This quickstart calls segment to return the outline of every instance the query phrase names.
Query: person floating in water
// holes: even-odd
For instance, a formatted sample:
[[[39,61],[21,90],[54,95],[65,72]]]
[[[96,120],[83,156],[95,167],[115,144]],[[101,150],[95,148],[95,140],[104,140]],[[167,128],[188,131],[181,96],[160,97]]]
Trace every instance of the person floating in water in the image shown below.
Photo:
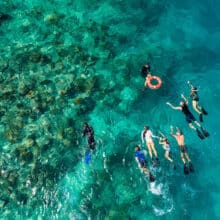
[[[187,82],[190,87],[191,87],[191,91],[190,96],[192,100],[192,105],[194,110],[199,114],[199,118],[202,123],[203,121],[203,115],[208,115],[208,114],[205,109],[201,106],[199,104],[198,90],[197,87],[193,86],[189,80],[188,82]]]
[[[190,111],[188,107],[188,101],[184,96],[182,93],[181,96],[182,97],[184,101],[182,101],[180,102],[180,106],[174,106],[169,102],[165,103],[173,109],[182,111],[185,116],[190,128],[196,131],[198,136],[202,139],[209,136],[209,133],[202,127],[198,121],[196,121],[195,117],[193,115]],[[202,131],[202,132],[197,128],[198,126]]]
[[[144,140],[145,138],[147,149],[148,147],[148,151],[151,159],[154,165],[156,165],[160,162],[159,161],[157,154],[157,151],[156,151],[154,143],[152,138],[158,137],[154,135],[153,135],[152,131],[149,128],[149,126],[144,126],[144,129],[141,134],[142,143],[144,144]],[[153,153],[155,157],[155,159],[152,154],[152,153],[153,151]]]
[[[138,144],[135,148],[135,160],[136,160],[138,164],[140,169],[146,174],[150,182],[154,182],[155,180],[155,179],[147,167],[147,163],[144,152],[141,149],[139,145]]]
[[[194,172],[194,168],[190,158],[187,152],[186,146],[185,144],[183,132],[178,128],[176,128],[176,133],[175,135],[173,126],[170,126],[170,132],[171,134],[176,140],[180,149],[180,153],[181,159],[184,165],[184,174],[189,174],[189,172]],[[188,161],[188,165],[187,163]]]
[[[173,158],[172,160],[170,153],[171,155],[171,151],[170,144],[167,138],[161,133],[161,137],[159,139],[159,144],[161,144],[165,151],[164,157],[173,164],[173,168],[176,169],[176,166],[174,165]]]
[[[87,124],[89,123],[85,122],[84,124],[83,133],[82,131],[82,136],[86,136],[87,138],[87,143],[90,149],[90,150],[94,150],[95,148],[96,143],[94,137],[94,131],[92,127]]]
[[[147,84],[149,80],[149,77],[151,77],[151,71],[150,73],[151,69],[150,64],[148,63],[146,64],[142,67],[141,74],[144,79],[145,77],[145,81],[143,91],[145,90],[145,89],[148,85]]]
[[[151,69],[150,64],[149,63],[145,64],[142,68],[141,73],[143,78],[146,78],[148,74],[152,74],[150,73]]]

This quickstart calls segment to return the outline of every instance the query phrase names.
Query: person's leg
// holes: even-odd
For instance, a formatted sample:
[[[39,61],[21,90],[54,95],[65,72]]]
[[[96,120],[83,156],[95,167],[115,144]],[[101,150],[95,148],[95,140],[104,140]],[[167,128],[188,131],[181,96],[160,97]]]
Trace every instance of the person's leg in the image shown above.
[[[172,162],[174,161],[170,158],[169,153],[169,151],[166,151],[165,154],[165,158],[171,162]]]
[[[204,139],[204,135],[199,131],[200,130],[191,124],[193,123],[189,123],[190,128],[191,128],[196,131],[198,136],[200,139]],[[202,128],[202,127],[199,123],[199,121],[198,123],[195,119],[193,122],[200,128]]]
[[[209,132],[207,131],[206,130],[204,127],[202,127],[195,119],[194,123],[200,128],[201,128],[203,134],[201,134],[201,133],[197,128],[196,130],[198,135],[202,140],[204,137],[205,136],[206,137],[210,136]],[[203,138],[201,137],[203,136]]]
[[[150,145],[155,157],[157,158],[157,151],[156,150],[153,142],[150,142]]]
[[[181,151],[181,159],[184,164],[186,163],[184,156],[184,155]]]
[[[142,169],[145,174],[149,174],[149,170],[145,167],[142,168]]]
[[[183,171],[184,169],[184,174],[187,175],[189,174],[189,169],[185,160],[185,156],[184,158],[185,152],[181,152],[181,158],[184,164],[184,168]]]
[[[189,127],[194,130],[196,130],[196,127],[192,125],[194,124],[190,123],[189,122]]]
[[[146,143],[151,160],[152,158],[152,151],[149,143]]]
[[[152,175],[150,171],[147,167],[147,162],[145,161],[146,162],[142,162],[141,165],[142,170],[144,173],[145,174],[146,174],[150,182],[154,182],[155,180],[154,176]]]
[[[203,112],[201,106],[200,107],[198,101],[193,100],[193,107],[195,111],[199,114],[199,118],[200,122],[203,122]]]
[[[143,169],[143,172],[147,175],[150,182],[154,182],[155,180],[154,176],[153,176],[149,170],[149,168],[148,170],[145,166]]]
[[[202,114],[202,111],[200,109],[202,108],[198,105],[198,101],[194,100],[192,102],[193,109],[199,114]]]
[[[200,105],[198,101],[194,101],[196,102],[196,108],[200,113],[201,114],[208,115],[207,111]]]
[[[188,161],[188,162],[192,162],[191,161],[189,157],[188,152],[187,154],[185,151],[184,156]]]
[[[201,128],[201,126],[199,122],[195,120],[194,122],[197,126]]]

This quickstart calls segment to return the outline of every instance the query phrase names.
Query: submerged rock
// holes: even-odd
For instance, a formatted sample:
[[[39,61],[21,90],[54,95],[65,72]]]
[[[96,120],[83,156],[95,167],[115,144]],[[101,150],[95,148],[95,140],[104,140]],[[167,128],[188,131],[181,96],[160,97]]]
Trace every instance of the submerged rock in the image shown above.
[[[28,199],[28,195],[22,192],[19,192],[19,190],[16,194],[16,198],[17,202],[24,204],[26,204]]]
[[[17,171],[11,171],[10,170],[9,175],[7,179],[9,185],[14,188],[17,184],[17,180],[19,175],[15,172]]]
[[[51,13],[53,14],[48,14],[44,19],[44,21],[50,24],[57,24],[59,20],[59,16],[55,13]]]
[[[51,57],[48,55],[43,54],[40,52],[32,52],[31,54],[30,52],[29,59],[30,61],[34,63],[38,63],[40,62],[44,64],[47,64],[51,62]]]
[[[46,79],[42,81],[39,83],[42,85],[48,85],[53,83],[53,81],[48,79]]]
[[[22,148],[17,147],[14,151],[15,154],[19,159],[22,163],[28,163],[32,162],[33,158],[33,153],[29,150]]]
[[[1,23],[7,20],[10,20],[12,17],[10,15],[0,12],[0,26],[1,24]]]

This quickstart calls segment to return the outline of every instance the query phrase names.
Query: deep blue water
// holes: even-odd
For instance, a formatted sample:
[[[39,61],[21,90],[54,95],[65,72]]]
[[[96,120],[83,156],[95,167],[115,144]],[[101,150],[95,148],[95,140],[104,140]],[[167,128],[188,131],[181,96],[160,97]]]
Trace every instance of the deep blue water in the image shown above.
[[[0,141],[1,145],[0,170],[0,217],[4,219],[27,219],[158,219],[219,219],[220,199],[219,195],[220,185],[218,179],[220,168],[218,163],[220,151],[218,145],[220,127],[219,122],[220,115],[219,110],[220,87],[218,82],[220,66],[220,4],[217,0],[183,1],[130,0],[125,2],[120,0],[108,1],[83,0],[79,1],[60,0],[40,1],[4,1],[0,2],[0,107]],[[161,165],[157,168],[150,167],[157,180],[154,184],[150,184],[144,175],[140,172],[134,159],[134,145],[141,143],[140,134],[144,125],[149,125],[154,133],[161,131],[167,135],[170,140],[174,159],[178,169],[174,172],[164,157],[164,151],[155,139],[155,143]],[[208,110],[208,116],[204,116],[203,126],[209,131],[211,136],[201,141],[193,130],[189,128],[181,112],[170,109],[165,103],[169,101],[176,105],[180,102],[182,93],[189,97],[188,79],[199,88],[200,103]],[[181,127],[185,135],[185,141],[196,172],[185,177],[177,144],[168,133],[170,125]],[[142,91],[144,81],[140,73],[141,66],[150,61],[153,74],[160,76],[163,82],[160,89]],[[84,158],[88,150],[85,139],[81,136],[82,126],[85,121],[93,126],[97,145],[89,165],[85,164]],[[198,120],[198,115],[194,112],[190,103],[190,108]]]

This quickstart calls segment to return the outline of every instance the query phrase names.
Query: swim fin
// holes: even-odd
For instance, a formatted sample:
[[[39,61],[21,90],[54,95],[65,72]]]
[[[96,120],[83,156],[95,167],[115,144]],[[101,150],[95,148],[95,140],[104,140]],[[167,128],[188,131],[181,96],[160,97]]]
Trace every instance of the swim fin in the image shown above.
[[[203,114],[201,114],[203,113],[199,114],[199,118],[200,122],[203,122]]]
[[[202,110],[201,108],[203,114],[206,115],[208,115],[208,113],[202,106]]]
[[[189,162],[189,170],[190,172],[194,172],[194,168],[192,162]]]
[[[184,165],[184,174],[187,175],[189,174],[189,169],[185,163]]]
[[[205,137],[209,137],[210,135],[208,131],[207,131],[202,127],[201,129]]]
[[[158,158],[157,156],[156,160],[156,164],[159,165],[160,163],[159,159]]]
[[[153,156],[152,160],[152,164],[154,168],[155,167],[159,165],[159,159],[158,158],[154,158]]]
[[[148,177],[148,178],[150,182],[154,182],[155,180],[154,176],[149,172]]]
[[[197,129],[196,130],[197,134],[200,139],[204,139],[205,138],[201,132]]]

